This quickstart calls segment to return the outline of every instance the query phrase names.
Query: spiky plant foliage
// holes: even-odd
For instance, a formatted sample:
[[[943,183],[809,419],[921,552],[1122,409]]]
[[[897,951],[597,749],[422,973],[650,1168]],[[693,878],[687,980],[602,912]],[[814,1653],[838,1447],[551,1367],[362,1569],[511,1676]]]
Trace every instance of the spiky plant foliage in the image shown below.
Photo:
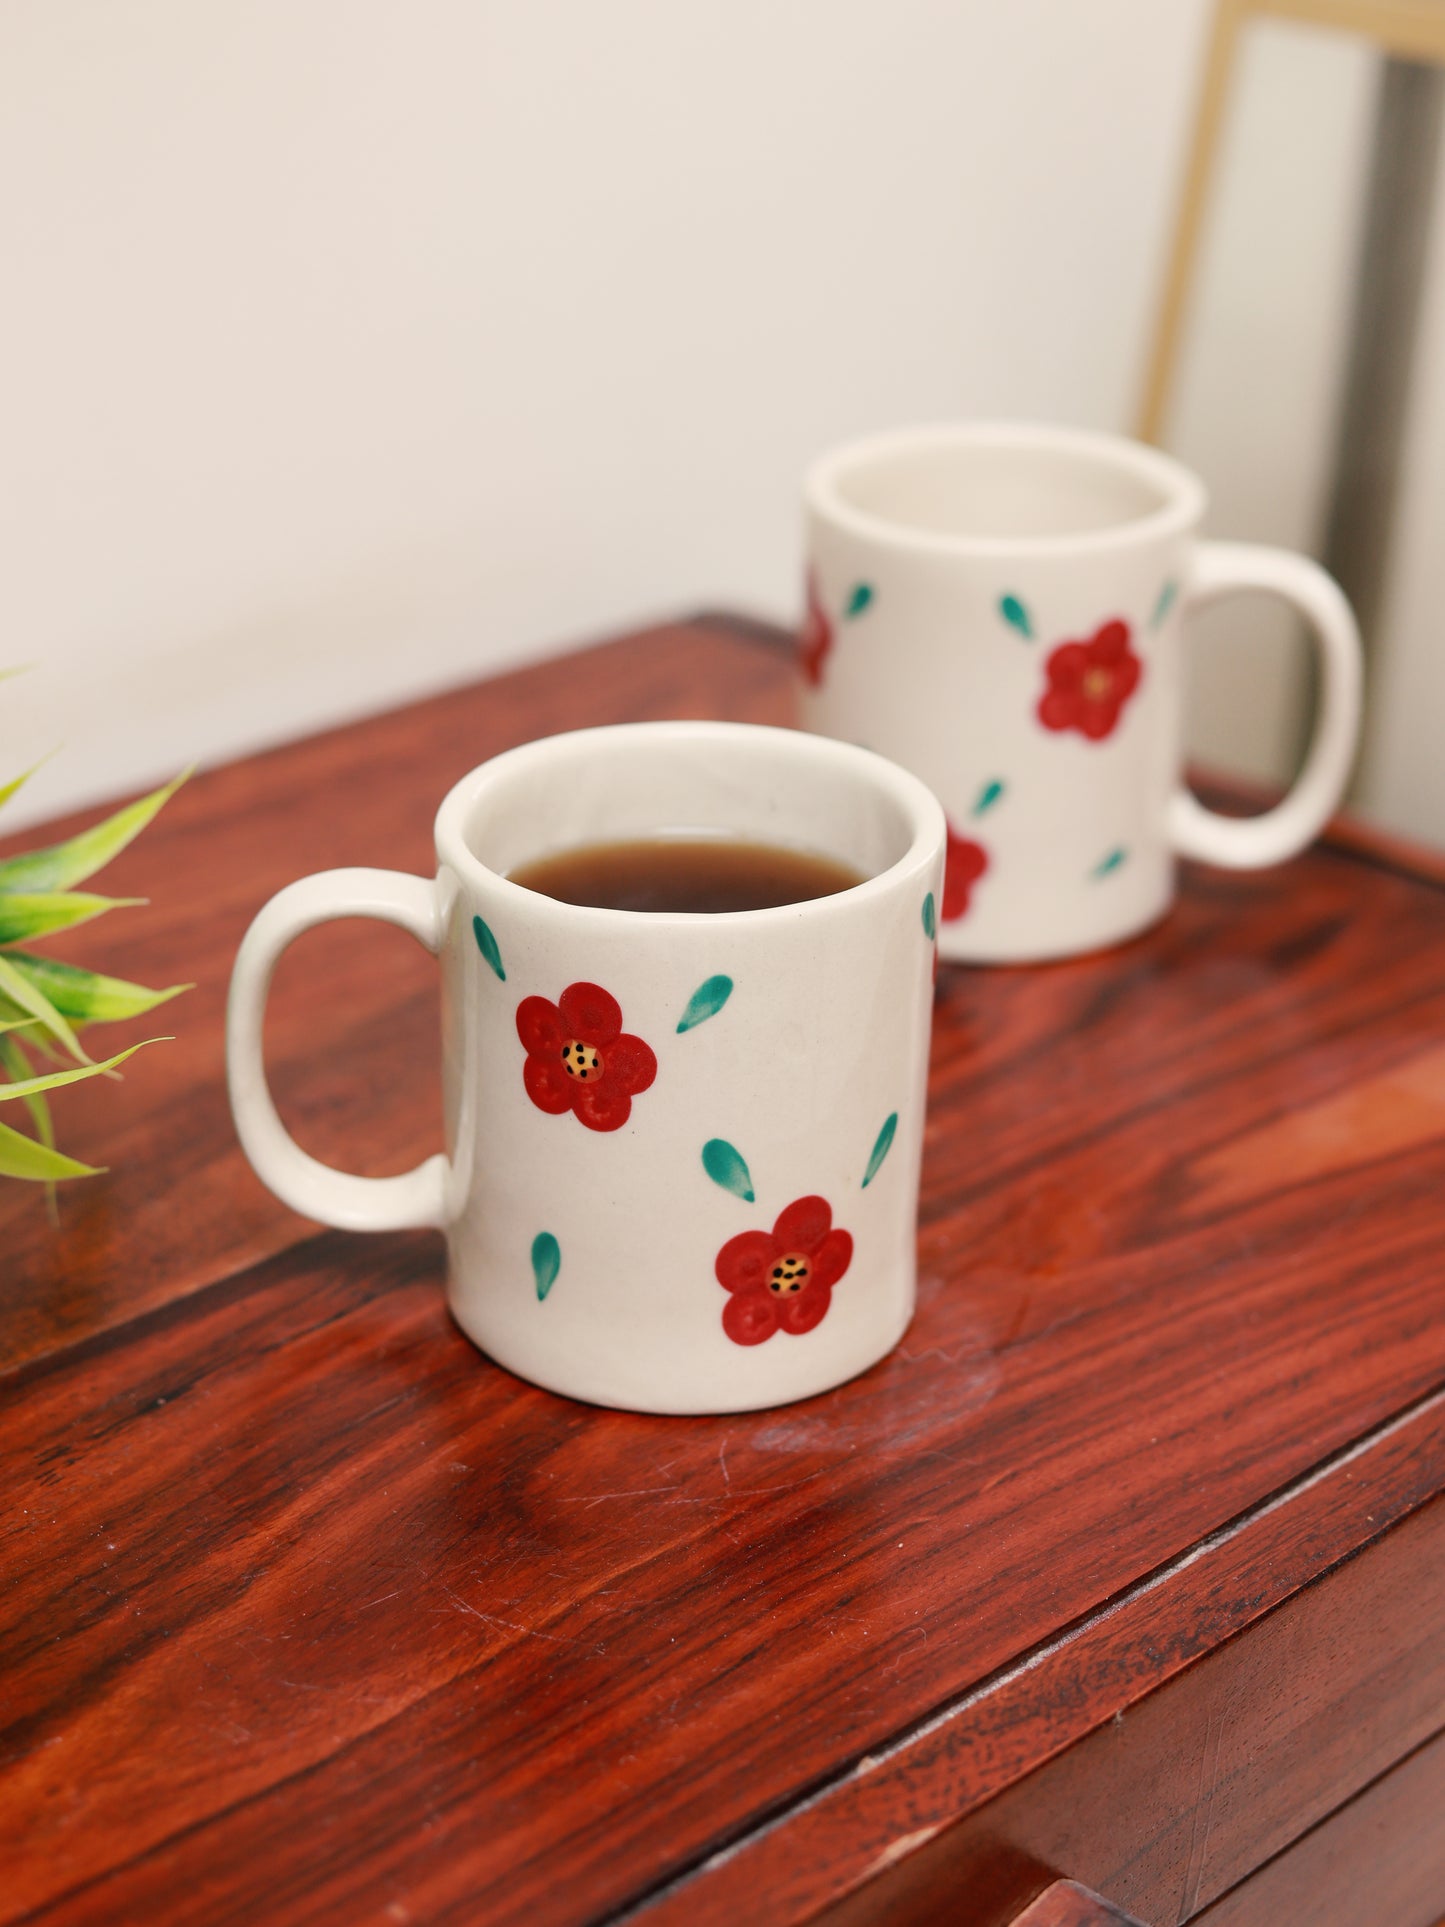
[[[46,1094],[49,1090],[109,1073],[144,1045],[137,1044],[97,1063],[81,1044],[79,1033],[88,1026],[142,1016],[191,986],[179,985],[156,991],[37,954],[26,947],[35,940],[140,900],[109,898],[77,889],[138,835],[178,787],[184,775],[64,843],[0,859],[0,1102],[19,1101],[28,1110],[34,1136],[0,1122],[0,1175],[46,1183],[92,1175],[98,1170],[57,1150]],[[10,799],[32,771],[0,787],[0,806]],[[60,1068],[38,1073],[34,1057]]]

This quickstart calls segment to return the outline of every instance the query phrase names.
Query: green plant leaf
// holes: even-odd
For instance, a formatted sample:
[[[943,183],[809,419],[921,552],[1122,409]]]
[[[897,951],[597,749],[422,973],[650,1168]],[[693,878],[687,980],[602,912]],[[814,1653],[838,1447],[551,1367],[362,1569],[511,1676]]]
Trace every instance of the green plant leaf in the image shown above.
[[[866,1188],[876,1174],[886,1157],[894,1139],[899,1115],[895,1112],[886,1119],[879,1133],[872,1150],[862,1182],[862,1188]]]
[[[874,599],[875,592],[873,586],[866,582],[859,582],[852,589],[844,610],[845,617],[854,618],[863,613],[870,605]]]
[[[0,893],[0,945],[6,945],[74,926],[97,917],[116,907],[134,907],[145,899],[117,899],[80,892]]]
[[[43,1030],[53,1037],[78,1063],[87,1064],[91,1061],[65,1017],[53,1006],[44,992],[30,982],[7,954],[0,952],[0,991],[9,1003],[38,1020]]]
[[[506,975],[497,941],[492,931],[480,916],[474,916],[472,922],[475,941],[480,952],[499,980],[506,981]]]
[[[0,892],[36,892],[66,890],[97,872],[127,846],[148,824],[191,773],[188,769],[175,779],[66,842],[0,861]]]
[[[750,1203],[756,1201],[748,1166],[739,1152],[727,1141],[715,1138],[707,1142],[702,1149],[702,1163],[707,1174],[716,1184]]]
[[[995,778],[985,784],[971,812],[974,817],[980,817],[989,811],[1004,795],[1006,786],[1003,780]]]
[[[1150,629],[1156,629],[1163,623],[1175,600],[1178,590],[1178,583],[1172,579],[1167,579],[1161,587],[1150,618]]]
[[[1128,852],[1125,848],[1119,847],[1112,850],[1096,865],[1091,873],[1094,878],[1101,879],[1119,868],[1126,860]]]
[[[925,897],[922,907],[922,924],[926,937],[931,941],[936,935],[936,917],[934,894],[930,891]]]
[[[61,1015],[76,1024],[120,1021],[144,1014],[194,986],[182,983],[158,991],[97,973],[74,965],[20,951],[8,952],[8,961]]]
[[[12,1036],[0,1037],[0,1061],[8,1071],[13,1082],[9,1087],[0,1083],[0,1101],[9,1096],[18,1096],[24,1101],[39,1141],[49,1149],[55,1149],[54,1131],[48,1104],[42,1093],[29,1082],[33,1075],[33,1069],[20,1041]]]
[[[731,977],[719,973],[704,981],[693,993],[676,1027],[677,1033],[683,1033],[717,1014],[723,1008],[735,987]]]
[[[88,1166],[0,1122],[0,1175],[46,1183],[94,1175],[104,1168]]]
[[[1003,618],[1027,640],[1033,640],[1033,630],[1026,608],[1017,596],[1005,593],[999,600],[998,609]]]
[[[560,1271],[561,1256],[559,1243],[555,1236],[547,1231],[537,1234],[531,1246],[531,1260],[538,1300],[544,1302]]]
[[[112,1071],[120,1064],[150,1043],[173,1040],[169,1038],[152,1038],[130,1047],[106,1060],[8,1083],[0,1081],[0,1102],[30,1097],[35,1094],[89,1079]],[[0,1054],[5,1053],[7,1047],[15,1049],[11,1039],[0,1040]]]
[[[10,800],[38,770],[46,759],[42,759],[42,763],[37,763],[6,784],[0,787],[0,807]]]

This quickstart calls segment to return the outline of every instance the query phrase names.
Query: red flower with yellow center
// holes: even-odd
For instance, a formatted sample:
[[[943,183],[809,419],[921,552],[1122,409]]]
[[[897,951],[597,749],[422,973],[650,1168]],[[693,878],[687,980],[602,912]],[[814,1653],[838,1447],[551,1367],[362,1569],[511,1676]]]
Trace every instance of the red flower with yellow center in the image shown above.
[[[554,1115],[571,1110],[583,1125],[597,1131],[616,1131],[629,1120],[632,1098],[653,1084],[657,1067],[654,1053],[642,1038],[622,1032],[621,1008],[610,994],[596,985],[579,981],[567,987],[556,1005],[539,995],[523,999],[516,1012],[516,1027],[527,1054],[523,1072],[526,1089],[537,1108]]]
[[[940,919],[946,923],[961,918],[969,907],[972,886],[980,879],[989,867],[989,855],[982,845],[971,839],[958,835],[951,823],[947,823],[944,885],[940,909]]]
[[[810,570],[807,579],[807,608],[798,639],[798,662],[805,681],[812,687],[820,687],[823,677],[823,666],[834,640],[833,626],[820,598],[815,575]]]
[[[854,1241],[847,1231],[833,1229],[831,1207],[821,1196],[808,1196],[794,1201],[778,1216],[771,1233],[754,1230],[737,1235],[722,1246],[715,1261],[716,1280],[731,1294],[722,1314],[723,1330],[734,1343],[747,1346],[763,1343],[779,1329],[797,1336],[816,1328],[828,1311],[833,1288],[850,1267]]]
[[[1130,649],[1130,631],[1126,621],[1115,619],[1105,622],[1088,642],[1067,642],[1056,647],[1045,662],[1049,685],[1038,705],[1037,715],[1045,727],[1056,732],[1074,729],[1093,742],[1104,739],[1115,730],[1124,707],[1142,679],[1143,665]]]

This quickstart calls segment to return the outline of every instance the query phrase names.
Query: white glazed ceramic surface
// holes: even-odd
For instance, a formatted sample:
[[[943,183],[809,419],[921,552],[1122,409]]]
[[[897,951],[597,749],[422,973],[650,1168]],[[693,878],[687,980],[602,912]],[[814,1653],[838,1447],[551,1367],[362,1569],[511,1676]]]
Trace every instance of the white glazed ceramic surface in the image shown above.
[[[800,649],[805,726],[873,749],[915,771],[940,797],[949,821],[948,868],[938,940],[945,957],[982,962],[1025,961],[1084,951],[1126,938],[1158,919],[1171,904],[1176,853],[1242,868],[1280,861],[1316,835],[1341,795],[1358,735],[1361,655],[1353,618],[1336,585],[1312,561],[1278,550],[1197,540],[1205,493],[1195,476],[1158,452],[1114,437],[1044,427],[980,425],[911,430],[855,444],[820,460],[806,481],[809,606]],[[1283,595],[1305,612],[1320,649],[1322,698],[1314,743],[1300,780],[1279,808],[1243,823],[1213,816],[1182,788],[1182,622],[1190,607],[1245,588]]]
[[[453,789],[438,814],[436,881],[376,871],[336,871],[289,887],[260,913],[236,961],[227,1034],[233,1108],[242,1142],[261,1177],[298,1210],[352,1229],[437,1223],[448,1233],[451,1307],[460,1325],[495,1360],[543,1386],[596,1403],[672,1413],[742,1410],[797,1399],[847,1379],[888,1352],[910,1320],[934,947],[928,934],[942,881],[944,826],[936,801],[919,782],[871,753],[793,732],[703,722],[591,730],[524,746],[476,770]],[[399,1179],[365,1180],[319,1166],[287,1138],[266,1091],[259,1039],[267,984],[279,950],[310,923],[357,912],[396,921],[441,955],[446,1152]],[[548,852],[668,830],[701,830],[817,851],[855,864],[870,880],[838,895],[784,908],[722,915],[642,914],[568,906],[507,882],[504,872]]]

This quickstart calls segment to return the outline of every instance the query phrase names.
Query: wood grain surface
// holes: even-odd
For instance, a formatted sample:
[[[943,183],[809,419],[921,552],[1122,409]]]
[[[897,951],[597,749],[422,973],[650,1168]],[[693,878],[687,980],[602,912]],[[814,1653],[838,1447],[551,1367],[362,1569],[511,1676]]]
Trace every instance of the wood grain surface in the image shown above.
[[[1445,1896],[1445,1742],[1444,1734],[1421,1748],[1199,1916],[1201,1927],[1281,1927],[1281,1923],[1304,1922],[1320,1927],[1442,1927],[1441,1903]]]
[[[1135,1919],[1073,1881],[1064,1880],[1053,1883],[1017,1916],[1009,1927],[1142,1927]]]
[[[875,1885],[941,1835],[1353,1558],[1372,1557],[1445,1487],[1445,892],[1343,847],[1250,877],[1187,869],[1172,917],[1125,949],[1040,970],[940,971],[924,1176],[919,1317],[893,1356],[837,1393],[776,1412],[685,1422],[594,1411],[533,1390],[481,1359],[445,1316],[439,1240],[322,1234],[268,1200],[234,1148],[220,1076],[220,1014],[231,954],[253,909],[294,874],[355,861],[426,870],[431,813],[452,778],[511,741],[588,721],[697,713],[786,720],[790,670],[767,636],[717,620],[654,630],[198,778],[115,870],[114,888],[156,898],[131,927],[96,925],[81,954],[118,974],[200,983],[123,1086],[63,1092],[62,1141],[114,1171],[65,1197],[58,1237],[29,1195],[1,1194],[4,1527],[0,1556],[0,1920],[238,1922],[802,1921]],[[438,1143],[435,996],[429,962],[403,938],[344,926],[300,943],[280,974],[267,1044],[282,1105],[308,1149],[373,1173],[403,1168]],[[1402,1711],[1370,1757],[1388,1763],[1418,1741]],[[1173,1873],[1184,1896],[1195,1851],[1184,1828]]]

